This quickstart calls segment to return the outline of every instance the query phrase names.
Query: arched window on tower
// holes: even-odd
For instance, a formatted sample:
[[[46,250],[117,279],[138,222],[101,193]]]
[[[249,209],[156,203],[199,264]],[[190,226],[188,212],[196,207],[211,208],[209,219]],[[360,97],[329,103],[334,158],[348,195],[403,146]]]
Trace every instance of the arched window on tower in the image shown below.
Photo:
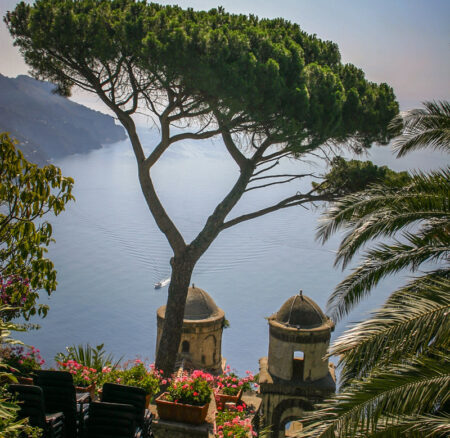
[[[190,345],[188,341],[186,340],[185,339],[182,343],[182,353],[189,353],[190,347]]]
[[[302,351],[294,351],[293,358],[293,378],[303,380],[304,378],[304,352]]]

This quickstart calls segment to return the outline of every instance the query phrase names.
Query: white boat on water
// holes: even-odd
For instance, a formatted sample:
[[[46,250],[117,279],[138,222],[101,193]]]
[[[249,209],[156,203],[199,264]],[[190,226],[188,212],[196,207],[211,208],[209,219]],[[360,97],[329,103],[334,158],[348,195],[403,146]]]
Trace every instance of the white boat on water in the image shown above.
[[[160,281],[154,285],[155,290],[156,289],[159,289],[166,286],[170,283],[170,277],[168,278]]]

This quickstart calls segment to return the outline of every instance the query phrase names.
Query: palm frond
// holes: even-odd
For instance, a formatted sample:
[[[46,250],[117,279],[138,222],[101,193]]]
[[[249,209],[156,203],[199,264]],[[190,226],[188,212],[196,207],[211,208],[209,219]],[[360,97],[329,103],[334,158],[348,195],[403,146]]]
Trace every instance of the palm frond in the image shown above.
[[[376,433],[377,429],[386,427],[386,420],[390,419],[392,426],[401,421],[405,416],[418,415],[435,412],[448,400],[450,387],[450,363],[438,355],[433,357],[422,357],[410,358],[410,363],[397,363],[386,367],[382,367],[373,372],[365,379],[356,381],[347,390],[336,395],[322,404],[319,410],[309,415],[309,420],[313,423],[299,436],[321,438],[336,437],[345,438],[361,435],[365,436]]]
[[[427,147],[446,152],[450,152],[450,103],[447,101],[439,101],[437,102],[424,102],[425,109],[415,109],[399,115],[392,121],[390,127],[394,130],[398,130],[399,126],[403,128],[403,133],[393,141],[393,148],[397,153],[397,157],[403,156],[411,151]]]
[[[425,277],[416,278],[405,287],[398,290],[392,294],[382,308],[374,313],[369,319],[356,325],[345,333],[334,342],[329,351],[329,356],[338,355],[342,366],[341,379],[341,384],[344,388],[350,381],[356,378],[362,378],[375,367],[399,360],[416,352],[424,351],[431,346],[447,348],[450,341],[450,321],[448,317],[450,310],[450,280],[446,274],[442,272],[437,275],[432,274]]]
[[[365,241],[382,236],[390,236],[405,227],[419,221],[428,221],[441,218],[448,218],[450,207],[449,185],[450,177],[450,171],[448,167],[426,175],[419,172],[411,175],[411,179],[409,183],[401,187],[390,188],[383,185],[375,185],[361,192],[345,196],[331,206],[320,220],[316,238],[324,242],[334,233],[340,229],[349,230],[339,250],[339,261],[345,258],[344,264],[349,260]]]
[[[342,263],[343,269],[359,249],[369,240],[380,237],[390,237],[402,229],[420,222],[432,222],[437,220],[448,221],[450,206],[449,186],[450,174],[449,169],[443,169],[426,175],[419,173],[413,174],[409,183],[402,187],[393,190],[383,185],[377,185],[359,193],[347,196],[335,203],[321,219],[317,234],[318,239],[325,241],[335,232],[341,229],[349,230],[342,240],[335,263],[336,265]]]
[[[447,245],[441,246],[430,245],[424,246],[409,245],[405,243],[395,242],[395,244],[389,245],[381,243],[367,252],[362,263],[335,288],[328,301],[327,308],[335,321],[339,320],[351,310],[361,299],[369,294],[372,288],[378,284],[381,280],[387,276],[398,272],[408,267],[415,271],[423,263],[431,260],[436,261],[447,258],[450,249]],[[403,236],[408,239],[408,235]]]
[[[442,413],[441,415],[423,415],[416,417],[406,418],[404,421],[404,425],[407,426],[406,431],[408,433],[416,432],[420,434],[423,438],[434,437],[446,437],[450,436],[450,415],[446,413]]]
[[[400,420],[391,417],[381,418],[375,432],[371,433],[358,434],[353,438],[416,438],[447,437],[450,433],[450,417],[446,414],[440,415],[418,415],[402,416]]]

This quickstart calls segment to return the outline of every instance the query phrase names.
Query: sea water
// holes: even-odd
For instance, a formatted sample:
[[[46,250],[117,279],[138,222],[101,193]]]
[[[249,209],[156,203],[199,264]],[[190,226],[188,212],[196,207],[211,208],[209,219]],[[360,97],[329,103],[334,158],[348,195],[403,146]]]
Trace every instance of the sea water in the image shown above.
[[[156,311],[167,300],[167,287],[154,290],[154,284],[170,276],[169,262],[172,252],[165,238],[155,224],[139,187],[136,162],[128,139],[84,155],[74,155],[54,163],[62,168],[63,174],[75,178],[74,194],[76,198],[58,218],[47,216],[53,225],[55,242],[48,252],[58,272],[58,288],[48,299],[43,292],[41,302],[51,306],[46,319],[32,321],[40,324],[40,329],[17,335],[20,339],[39,348],[48,365],[52,365],[54,355],[69,345],[89,343],[93,345],[104,343],[107,351],[129,359],[137,357],[151,361],[155,359]],[[324,309],[329,295],[345,274],[332,266],[340,235],[334,236],[324,246],[315,240],[317,221],[324,207],[305,206],[286,209],[240,224],[221,233],[197,264],[191,279],[197,286],[207,291],[224,311],[231,326],[224,331],[222,353],[231,367],[242,373],[248,369],[257,371],[259,358],[268,354],[268,324],[266,318],[278,310],[285,300],[302,290]],[[215,207],[231,188],[238,175],[238,169],[219,140],[202,142],[188,141],[172,146],[151,171],[157,191],[168,213],[188,242],[195,237]],[[229,217],[257,210],[310,187],[310,178],[305,178],[293,183],[247,192]],[[387,164],[396,170],[420,168],[425,170],[445,165],[446,157],[426,151],[413,154],[401,160],[394,159],[389,147],[374,147],[369,158],[379,164]],[[370,310],[380,305],[391,291],[405,280],[403,275],[384,280],[351,314],[337,325],[333,337],[340,335],[348,324],[365,318]],[[324,173],[324,167],[313,162],[288,161],[276,170],[280,173]],[[158,132],[141,126],[140,135],[147,153],[158,141]]]

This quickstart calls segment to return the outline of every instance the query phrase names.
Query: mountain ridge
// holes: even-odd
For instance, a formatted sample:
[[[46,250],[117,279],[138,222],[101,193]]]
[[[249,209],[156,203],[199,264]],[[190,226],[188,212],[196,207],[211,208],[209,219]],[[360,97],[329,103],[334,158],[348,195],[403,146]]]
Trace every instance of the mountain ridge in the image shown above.
[[[5,131],[18,140],[18,146],[29,160],[41,164],[76,153],[84,153],[101,148],[103,144],[112,143],[126,139],[125,131],[122,126],[116,125],[112,117],[89,108],[53,93],[54,85],[50,83],[37,80],[25,75],[20,75],[15,78],[9,78],[0,74],[0,131]]]

